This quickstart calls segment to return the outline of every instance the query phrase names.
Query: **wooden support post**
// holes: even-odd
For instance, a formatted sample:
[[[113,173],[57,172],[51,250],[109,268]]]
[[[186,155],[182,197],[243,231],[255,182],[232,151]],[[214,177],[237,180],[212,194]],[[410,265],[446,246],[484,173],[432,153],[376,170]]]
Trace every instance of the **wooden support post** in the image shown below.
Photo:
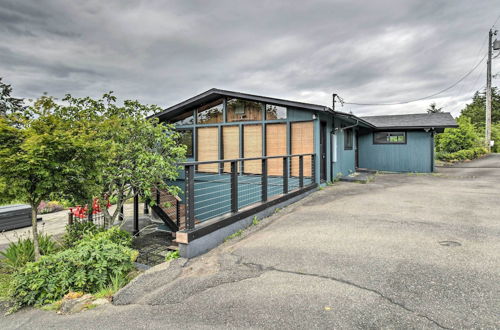
[[[73,221],[74,217],[72,212],[69,212],[68,215],[68,225],[72,225],[73,223]]]

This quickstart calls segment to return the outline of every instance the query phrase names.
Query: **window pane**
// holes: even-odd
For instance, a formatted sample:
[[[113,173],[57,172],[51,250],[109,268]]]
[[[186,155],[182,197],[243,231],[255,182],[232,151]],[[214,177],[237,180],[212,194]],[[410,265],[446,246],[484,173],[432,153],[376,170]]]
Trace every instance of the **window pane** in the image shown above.
[[[189,125],[194,124],[194,119],[193,112],[191,111],[184,113],[172,119],[171,122],[175,125]]]
[[[227,104],[227,122],[244,121],[255,121],[262,120],[263,104],[257,102],[249,101],[238,99],[228,99]]]
[[[377,132],[375,133],[374,134],[374,143],[378,144],[387,143],[387,133],[385,132]]]
[[[375,132],[374,135],[374,143],[377,144],[402,144],[406,143],[406,136],[405,132]]]
[[[344,149],[348,149],[346,150],[352,149],[353,145],[353,138],[352,129],[347,129],[345,130],[344,131]]]
[[[179,130],[178,132],[180,135],[179,143],[187,146],[186,157],[192,157],[193,155],[193,132],[190,128],[189,130]]]
[[[204,124],[219,123],[223,121],[223,102],[221,98],[217,100],[212,102],[197,109],[197,124]]]
[[[266,107],[266,120],[270,120],[285,119],[287,118],[287,108],[285,107],[267,104]]]

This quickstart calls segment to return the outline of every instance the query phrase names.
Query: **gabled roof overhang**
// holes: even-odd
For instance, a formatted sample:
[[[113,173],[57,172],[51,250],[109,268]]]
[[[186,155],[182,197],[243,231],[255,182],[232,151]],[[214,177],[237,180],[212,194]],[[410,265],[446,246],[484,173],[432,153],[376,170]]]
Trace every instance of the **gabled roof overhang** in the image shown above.
[[[253,101],[260,102],[282,106],[325,112],[331,112],[330,108],[320,105],[287,100],[250,94],[224,90],[213,88],[168,108],[163,111],[152,116],[160,119],[161,120],[167,120],[183,113],[184,112],[194,108],[202,106],[214,101],[222,97],[238,98]]]

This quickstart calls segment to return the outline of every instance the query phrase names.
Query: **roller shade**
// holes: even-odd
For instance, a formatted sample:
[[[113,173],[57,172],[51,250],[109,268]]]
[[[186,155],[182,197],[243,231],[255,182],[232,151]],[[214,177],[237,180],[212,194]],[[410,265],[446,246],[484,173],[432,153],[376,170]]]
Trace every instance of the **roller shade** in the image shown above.
[[[243,136],[244,140],[243,145],[243,153],[245,158],[257,157],[261,157],[263,155],[262,150],[262,125],[243,125]],[[244,172],[252,174],[261,174],[261,160],[256,160],[252,161],[244,161]]]
[[[223,159],[233,159],[240,158],[240,135],[239,126],[223,126]],[[231,163],[224,163],[224,172],[231,172]]]
[[[266,156],[276,156],[287,155],[287,128],[286,124],[267,124],[266,127]],[[268,174],[282,176],[283,172],[283,159],[268,159]]]
[[[217,127],[206,127],[202,128],[197,128],[197,161],[208,161],[219,160],[219,136]],[[206,164],[198,165],[198,171],[207,172],[218,172],[218,163],[212,164]]]
[[[291,154],[299,154],[314,153],[314,130],[313,121],[307,122],[297,122],[291,124]],[[311,176],[312,172],[311,167],[311,158],[312,157],[308,156],[304,158],[304,176]],[[293,157],[291,163],[292,164],[291,173],[292,176],[299,176],[299,157]]]

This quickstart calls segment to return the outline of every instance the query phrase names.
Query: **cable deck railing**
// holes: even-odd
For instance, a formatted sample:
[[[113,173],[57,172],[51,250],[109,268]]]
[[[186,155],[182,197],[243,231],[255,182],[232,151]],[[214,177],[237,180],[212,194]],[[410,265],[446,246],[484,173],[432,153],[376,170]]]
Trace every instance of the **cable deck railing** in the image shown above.
[[[297,193],[306,188],[316,184],[315,175],[315,153],[275,156],[269,156],[210,161],[200,161],[181,163],[184,168],[184,177],[178,182],[183,190],[185,230],[189,231],[194,229],[201,223],[218,217],[234,215],[265,204],[277,198]]]

